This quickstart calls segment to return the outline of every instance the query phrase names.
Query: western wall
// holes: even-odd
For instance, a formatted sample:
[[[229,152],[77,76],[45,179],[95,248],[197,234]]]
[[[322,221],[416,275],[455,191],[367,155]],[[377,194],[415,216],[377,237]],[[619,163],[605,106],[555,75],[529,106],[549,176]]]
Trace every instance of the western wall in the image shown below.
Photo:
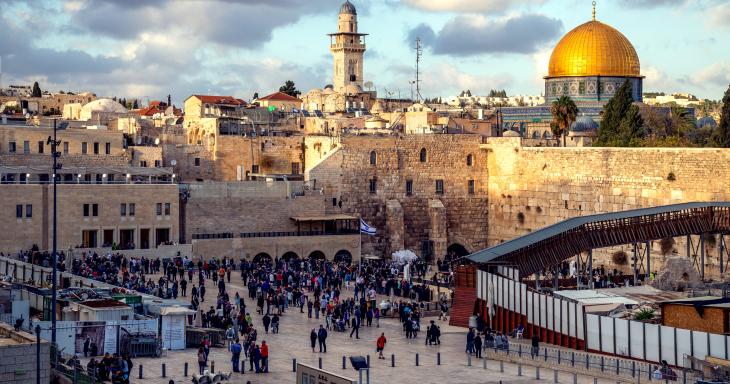
[[[487,140],[488,162],[489,223],[488,244],[494,245],[571,217],[694,201],[727,201],[730,197],[730,151],[719,149],[671,148],[592,148],[522,147],[518,138],[491,138]],[[662,252],[660,240],[651,243],[652,270],[659,270],[665,257],[671,254],[686,255],[686,242],[684,238],[676,238],[673,247]],[[706,239],[705,274],[711,276],[719,273],[719,241],[716,235],[713,240]],[[630,264],[615,266],[612,262],[612,253],[623,250],[631,257],[631,245],[594,252],[594,266],[605,264],[607,269],[616,267],[627,272],[631,269]],[[692,241],[699,242],[696,235]]]

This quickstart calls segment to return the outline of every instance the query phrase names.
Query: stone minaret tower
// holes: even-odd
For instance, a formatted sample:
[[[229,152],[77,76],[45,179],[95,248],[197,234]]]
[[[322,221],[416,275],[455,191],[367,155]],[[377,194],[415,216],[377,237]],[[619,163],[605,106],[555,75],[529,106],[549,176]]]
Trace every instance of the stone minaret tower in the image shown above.
[[[356,85],[362,88],[363,84],[363,56],[366,49],[364,38],[367,34],[358,33],[356,9],[353,4],[346,0],[340,9],[338,20],[338,32],[330,34],[331,42],[330,49],[332,53],[334,61],[333,76],[333,82],[334,90],[340,93],[344,93],[345,87],[351,84]]]

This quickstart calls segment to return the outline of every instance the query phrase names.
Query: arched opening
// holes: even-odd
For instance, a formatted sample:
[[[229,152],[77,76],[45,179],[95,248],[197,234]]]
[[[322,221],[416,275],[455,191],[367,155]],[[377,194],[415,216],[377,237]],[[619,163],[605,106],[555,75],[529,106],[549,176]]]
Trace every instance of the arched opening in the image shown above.
[[[466,160],[467,166],[470,166],[470,168],[473,164],[473,156],[472,154],[468,154]]]
[[[252,260],[256,263],[260,263],[269,264],[272,262],[272,258],[268,253],[262,252],[256,255]]]
[[[469,255],[470,253],[464,246],[458,243],[452,243],[447,249],[447,255],[451,257],[453,260],[453,258],[457,258]]]
[[[370,154],[370,165],[376,165],[377,163],[377,154],[375,151],[371,151]]]
[[[419,156],[420,162],[426,162],[427,160],[427,152],[425,148],[421,148]]]
[[[347,264],[351,264],[352,262],[352,255],[349,251],[345,250],[340,250],[335,254],[334,258],[334,262],[338,263],[342,262]]]
[[[325,258],[325,254],[322,252],[318,250],[314,251],[309,254],[309,258],[311,259],[324,260]]]
[[[288,262],[293,259],[297,259],[300,257],[294,252],[290,251],[285,253],[284,253],[281,258],[285,261]]]

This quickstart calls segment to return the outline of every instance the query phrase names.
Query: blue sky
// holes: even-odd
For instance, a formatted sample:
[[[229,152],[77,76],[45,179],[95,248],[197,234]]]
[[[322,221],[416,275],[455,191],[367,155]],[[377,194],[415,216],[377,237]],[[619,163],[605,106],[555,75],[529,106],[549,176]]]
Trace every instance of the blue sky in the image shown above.
[[[326,33],[335,32],[340,0],[68,0],[0,0],[0,53],[3,63],[2,85],[39,81],[45,90],[89,90],[101,95],[163,99],[169,92],[178,103],[191,93],[230,94],[249,100],[255,91],[265,95],[290,78],[304,91],[330,83],[332,66]],[[426,45],[422,62],[423,97],[448,96],[467,88],[477,95],[504,88],[511,94],[540,94],[551,49],[563,34],[591,18],[591,0],[353,0],[358,10],[360,31],[371,34],[366,38],[365,81],[372,81],[382,96],[386,90],[394,95],[410,96],[410,82],[414,77],[413,37],[420,36]],[[703,98],[720,99],[730,80],[730,0],[598,0],[597,18],[623,32],[631,40],[640,56],[646,91],[689,92]]]

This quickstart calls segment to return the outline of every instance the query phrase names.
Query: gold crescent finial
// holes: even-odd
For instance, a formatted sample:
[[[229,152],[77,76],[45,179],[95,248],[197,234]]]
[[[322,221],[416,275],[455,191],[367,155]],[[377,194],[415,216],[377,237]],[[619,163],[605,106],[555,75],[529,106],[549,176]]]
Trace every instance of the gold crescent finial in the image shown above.
[[[596,19],[596,1],[592,1],[592,18],[594,22]]]

